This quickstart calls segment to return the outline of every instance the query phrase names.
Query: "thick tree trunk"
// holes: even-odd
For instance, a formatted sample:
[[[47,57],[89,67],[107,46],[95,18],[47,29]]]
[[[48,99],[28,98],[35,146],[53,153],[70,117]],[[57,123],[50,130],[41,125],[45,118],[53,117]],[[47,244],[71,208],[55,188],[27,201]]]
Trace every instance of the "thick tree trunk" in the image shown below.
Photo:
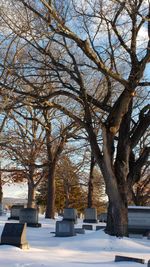
[[[35,188],[33,184],[32,183],[28,183],[28,200],[27,207],[30,208],[35,208],[36,205],[35,200]]]
[[[48,172],[48,189],[47,196],[46,211],[45,218],[49,218],[54,219],[55,213],[55,164],[52,163],[49,167]]]
[[[118,236],[128,236],[128,210],[124,203],[113,201],[112,200],[110,201],[109,202],[107,217],[107,225],[105,230],[107,234]]]

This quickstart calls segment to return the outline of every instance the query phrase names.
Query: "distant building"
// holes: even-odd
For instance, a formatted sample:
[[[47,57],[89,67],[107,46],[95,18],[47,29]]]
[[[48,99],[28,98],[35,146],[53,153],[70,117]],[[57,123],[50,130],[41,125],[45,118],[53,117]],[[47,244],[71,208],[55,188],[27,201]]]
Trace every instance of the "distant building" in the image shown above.
[[[3,198],[3,208],[5,209],[9,209],[12,205],[17,204],[22,204],[26,206],[27,204],[27,199],[17,198],[11,198],[7,197],[9,198]]]

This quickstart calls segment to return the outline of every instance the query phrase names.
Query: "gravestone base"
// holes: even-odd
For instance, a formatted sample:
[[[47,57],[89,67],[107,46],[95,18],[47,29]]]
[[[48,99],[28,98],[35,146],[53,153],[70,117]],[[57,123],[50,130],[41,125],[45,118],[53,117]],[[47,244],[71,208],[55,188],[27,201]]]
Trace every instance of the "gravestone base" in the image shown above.
[[[11,213],[9,218],[7,219],[10,220],[19,220],[20,212],[21,209],[24,208],[24,205],[13,205],[11,208]]]
[[[19,247],[21,249],[29,249],[29,245],[26,239],[26,224],[18,223],[6,223],[3,230],[1,237],[1,241],[0,245],[11,245],[17,247]]]
[[[12,217],[8,217],[8,220],[19,220],[19,216],[10,216]]]
[[[27,223],[27,226],[30,227],[40,228],[42,226],[41,223]]]
[[[128,231],[129,235],[132,234],[137,234],[145,236],[148,236],[148,234],[150,231],[150,226],[148,227],[140,225],[141,226],[134,225],[136,226],[131,225],[133,226],[128,226]]]
[[[86,223],[98,223],[98,220],[94,219],[84,219],[83,222]]]

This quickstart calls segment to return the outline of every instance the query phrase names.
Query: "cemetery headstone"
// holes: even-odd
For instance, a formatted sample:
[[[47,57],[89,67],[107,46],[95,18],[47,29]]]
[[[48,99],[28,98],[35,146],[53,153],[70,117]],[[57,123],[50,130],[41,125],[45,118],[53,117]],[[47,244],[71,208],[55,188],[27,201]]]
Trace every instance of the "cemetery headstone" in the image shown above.
[[[140,263],[144,264],[145,262],[145,260],[140,258],[136,258],[124,256],[116,255],[115,258],[115,262],[127,261]]]
[[[38,223],[38,210],[34,208],[25,208],[20,210],[19,222],[21,223],[25,223],[28,225],[26,226],[33,227],[41,227],[41,225],[42,224]]]
[[[64,211],[63,220],[75,222],[73,223],[77,223],[77,210],[73,208],[65,208]]]
[[[13,205],[11,208],[11,209],[10,213],[11,211],[10,216],[8,219],[9,220],[19,220],[20,211],[23,207],[24,209],[24,205]]]
[[[149,259],[147,267],[150,267],[150,261]]]
[[[97,223],[98,222],[97,217],[97,210],[94,208],[86,208],[85,211],[85,217],[83,221],[83,222],[92,223]]]
[[[74,222],[72,221],[57,221],[56,223],[56,227],[55,236],[58,237],[67,237],[74,236],[76,235],[74,227]]]
[[[129,206],[128,209],[128,225],[129,237],[130,235],[131,234],[139,234],[147,236],[150,230],[150,207],[138,206]]]
[[[1,245],[10,245],[18,247],[22,249],[28,249],[29,247],[29,245],[26,239],[26,224],[16,223],[6,223],[3,230],[1,237]]]

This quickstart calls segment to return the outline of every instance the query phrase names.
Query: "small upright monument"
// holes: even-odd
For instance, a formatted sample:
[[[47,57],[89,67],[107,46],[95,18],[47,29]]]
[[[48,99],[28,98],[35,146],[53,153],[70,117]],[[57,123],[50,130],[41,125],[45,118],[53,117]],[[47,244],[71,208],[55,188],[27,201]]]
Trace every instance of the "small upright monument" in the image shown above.
[[[73,208],[65,208],[64,211],[63,221],[68,221],[72,222],[77,223],[77,210]]]
[[[96,208],[86,208],[85,211],[85,217],[83,221],[83,222],[88,223],[97,223],[98,222],[97,217],[97,212]]]
[[[13,205],[11,208],[11,213],[9,218],[7,219],[10,220],[19,220],[20,211],[23,207],[24,209],[24,205],[18,205],[20,204],[16,205]]]
[[[57,221],[56,224],[56,229],[55,236],[58,237],[67,237],[74,236],[76,235],[74,227],[74,222],[72,221]]]
[[[19,218],[19,222],[21,223],[25,223],[28,225],[26,226],[33,227],[41,227],[41,225],[42,224],[38,223],[38,210],[34,208],[24,208],[22,209],[21,209]]]

